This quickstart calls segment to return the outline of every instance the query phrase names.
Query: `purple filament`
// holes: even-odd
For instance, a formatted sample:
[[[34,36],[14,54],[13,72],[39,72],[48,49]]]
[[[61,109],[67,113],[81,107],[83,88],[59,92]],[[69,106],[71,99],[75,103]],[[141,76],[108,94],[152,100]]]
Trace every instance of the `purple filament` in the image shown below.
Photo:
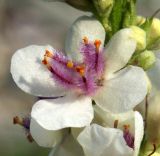
[[[134,136],[128,131],[130,130],[124,130],[123,134],[124,140],[125,138],[126,143],[130,148],[134,149]]]
[[[80,62],[74,62],[68,59],[64,54],[57,52],[54,53],[53,58],[49,59],[49,64],[51,68],[50,70],[55,81],[65,88],[68,89],[75,89],[80,91],[84,94],[90,95],[94,93],[100,87],[98,83],[97,82],[102,78],[104,71],[104,67],[105,65],[103,49],[99,49],[98,53],[94,44],[94,43],[91,42],[87,44],[83,43],[82,42],[80,50],[83,57],[83,62],[79,63]],[[82,73],[77,71],[76,68],[78,67],[82,67],[84,68]],[[67,65],[69,61],[72,62],[73,66],[71,66],[71,67]]]
[[[30,130],[30,117],[27,117],[23,118],[23,126],[26,130]]]

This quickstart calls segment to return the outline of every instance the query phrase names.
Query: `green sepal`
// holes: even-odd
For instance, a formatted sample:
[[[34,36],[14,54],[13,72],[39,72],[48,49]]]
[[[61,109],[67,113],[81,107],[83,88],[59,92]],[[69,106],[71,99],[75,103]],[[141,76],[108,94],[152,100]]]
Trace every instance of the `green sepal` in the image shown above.
[[[121,29],[122,25],[123,14],[124,14],[125,9],[124,9],[126,5],[127,0],[115,0],[114,3],[114,4],[111,14],[109,18],[110,24],[112,29],[110,33],[110,37],[120,29]]]

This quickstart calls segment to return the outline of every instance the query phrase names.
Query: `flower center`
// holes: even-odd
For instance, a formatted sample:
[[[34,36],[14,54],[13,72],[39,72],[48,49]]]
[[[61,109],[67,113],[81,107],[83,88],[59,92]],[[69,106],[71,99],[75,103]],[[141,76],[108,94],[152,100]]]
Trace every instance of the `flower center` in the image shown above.
[[[104,62],[103,49],[99,46],[101,46],[101,41],[99,40],[95,40],[94,42],[90,42],[88,38],[84,37],[82,42],[80,46],[80,52],[83,56],[83,61],[81,62],[76,62],[69,59],[63,54],[59,52],[51,52],[47,50],[46,51],[42,63],[47,66],[48,70],[52,73],[54,80],[62,86],[67,89],[70,88],[74,89],[80,93],[89,95],[94,94],[97,89],[103,85],[103,77],[105,61]]]

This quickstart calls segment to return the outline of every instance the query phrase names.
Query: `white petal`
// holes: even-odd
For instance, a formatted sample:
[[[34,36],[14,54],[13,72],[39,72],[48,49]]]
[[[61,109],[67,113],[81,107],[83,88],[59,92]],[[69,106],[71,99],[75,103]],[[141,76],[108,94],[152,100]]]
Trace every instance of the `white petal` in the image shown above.
[[[105,127],[109,127],[114,128],[114,123],[117,119],[118,121],[117,129],[118,128],[122,130],[124,129],[124,125],[128,125],[129,123],[130,127],[130,130],[133,135],[134,135],[135,127],[135,113],[134,111],[130,111],[123,113],[116,114],[104,111],[104,110],[99,107],[100,106],[95,105],[94,107],[95,113],[96,111],[95,116],[100,119],[99,120]]]
[[[143,119],[140,113],[136,111],[135,112],[133,111],[125,112],[127,113],[115,114],[106,112],[98,107],[99,106],[94,106],[94,109],[96,113],[95,115],[98,119],[99,117],[100,124],[102,124],[106,127],[114,127],[114,123],[117,119],[118,121],[118,123],[117,128],[123,130],[124,130],[124,125],[128,125],[130,126],[129,130],[131,134],[135,137],[134,144],[134,156],[137,156],[139,152],[139,150],[144,133],[144,128]]]
[[[46,48],[47,49],[52,51],[54,49],[50,46],[39,46],[33,45],[22,49],[20,49],[13,55],[11,63],[11,73],[14,80],[18,86],[19,87],[26,92],[32,94],[36,96],[41,96],[45,97],[54,96],[59,96],[64,95],[64,90],[56,85],[53,78],[52,78],[51,74],[48,70],[42,63],[43,57],[45,53]]]
[[[73,97],[67,96],[69,97],[65,97],[52,100],[41,100],[39,101],[33,106],[31,114],[32,118],[33,118],[43,127],[49,130],[56,130],[61,129],[67,127],[83,127],[87,125],[89,125],[93,118],[93,111],[91,99],[86,97]]]
[[[81,145],[83,147],[84,153],[88,156],[128,156],[132,156],[133,154],[133,150],[127,146],[125,141],[123,137],[123,133],[121,130],[112,128],[106,128],[93,124],[92,126],[88,127],[87,126],[78,137],[78,141]]]
[[[143,119],[140,113],[139,112],[135,112],[135,133],[134,148],[135,146],[134,151],[134,156],[138,156],[139,151],[141,143],[143,138],[144,132],[144,126]]]
[[[65,49],[68,56],[69,56],[74,60],[82,61],[82,55],[80,53],[80,43],[82,43],[84,37],[89,37],[87,38],[91,41],[95,41],[97,39],[101,40],[103,46],[105,38],[105,31],[103,27],[99,21],[92,17],[85,16],[81,16],[83,17],[78,18],[73,24],[70,29],[67,35],[65,46]]]
[[[159,90],[160,88],[160,59],[157,58],[155,64],[154,63],[153,67],[150,68],[147,72],[148,75],[151,81],[153,86],[157,89]]]
[[[50,156],[84,156],[84,155],[83,151],[81,147],[73,137],[74,136],[70,135],[68,137],[67,135],[65,139],[64,137],[64,141],[59,146],[57,149],[53,149],[49,155]]]
[[[128,28],[126,28],[117,32],[111,39],[107,45],[105,49],[106,57],[106,73],[113,73],[119,70],[125,66],[128,62],[130,59],[136,48],[136,42],[135,40],[131,38],[132,30]]]
[[[30,131],[33,138],[37,143],[39,146],[48,147],[53,147],[60,143],[60,141],[61,143],[63,136],[64,138],[65,130],[57,131],[50,131],[46,129],[45,129],[38,124],[34,119],[31,120]]]
[[[105,82],[107,83],[102,87],[94,98],[95,102],[102,108],[105,110],[112,111],[110,112],[116,113],[120,113],[131,110],[132,109],[144,99],[147,93],[147,84],[146,80],[145,73],[141,68],[132,66],[130,66],[116,73],[113,78]]]

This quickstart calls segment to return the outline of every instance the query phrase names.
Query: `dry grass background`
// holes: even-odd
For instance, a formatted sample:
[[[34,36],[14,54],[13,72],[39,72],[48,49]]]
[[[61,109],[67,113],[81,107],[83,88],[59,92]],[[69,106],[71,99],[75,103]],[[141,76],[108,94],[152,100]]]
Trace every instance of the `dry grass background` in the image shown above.
[[[17,88],[12,79],[9,70],[11,57],[16,50],[31,44],[49,44],[53,45],[57,49],[63,50],[64,40],[67,30],[73,21],[79,16],[85,14],[82,12],[74,9],[64,4],[55,2],[53,3],[46,3],[42,1],[38,0],[0,0],[0,156],[31,156],[35,155],[40,156],[46,156],[49,150],[42,148],[38,147],[36,143],[30,144],[25,137],[25,131],[21,127],[12,125],[12,120],[13,116],[17,115],[22,116],[28,115],[35,100],[33,97],[24,93],[19,89]],[[139,13],[145,15],[151,15],[156,9],[160,8],[160,0],[140,0],[138,8]]]

